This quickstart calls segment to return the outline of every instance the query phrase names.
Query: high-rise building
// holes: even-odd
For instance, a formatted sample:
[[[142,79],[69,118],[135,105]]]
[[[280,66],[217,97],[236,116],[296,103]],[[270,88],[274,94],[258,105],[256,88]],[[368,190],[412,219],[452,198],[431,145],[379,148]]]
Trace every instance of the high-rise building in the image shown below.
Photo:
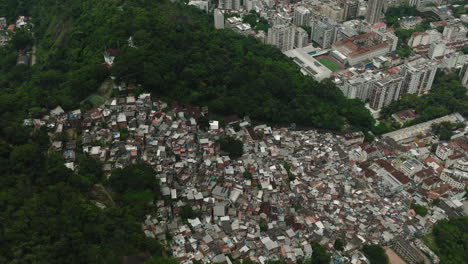
[[[221,9],[236,10],[240,9],[240,0],[219,0],[219,6],[217,6]]]
[[[278,47],[281,51],[285,51],[293,49],[294,45],[295,37],[295,33],[296,31],[295,26],[289,25],[281,24],[279,25],[275,25],[268,30],[268,38],[267,43],[274,46]]]
[[[224,16],[223,12],[219,9],[215,9],[214,12],[214,25],[216,29],[223,29],[224,27]]]
[[[332,22],[328,19],[319,19],[315,20],[311,20],[311,38],[312,40],[323,48],[329,48],[333,42],[335,42],[338,31],[338,29],[337,25],[330,23]]]
[[[468,29],[461,23],[454,23],[446,26],[444,28],[442,35],[449,41],[463,40],[467,38],[466,37]]]
[[[340,22],[344,21],[343,15],[344,13],[344,9],[338,5],[330,2],[322,5],[321,12],[324,16],[335,21]]]
[[[367,10],[366,21],[370,24],[375,24],[379,22],[380,22],[382,16],[382,12],[384,4],[384,0],[369,0],[367,6]]]
[[[437,69],[437,63],[434,62],[422,57],[420,57],[407,62],[403,66],[404,77],[403,86],[402,92],[405,93],[421,95],[430,91],[431,90],[434,79]]]
[[[293,18],[293,24],[295,24],[297,26],[308,25],[310,21],[310,10],[302,6],[298,6],[294,9]]]
[[[345,96],[350,99],[354,99],[357,98],[363,101],[365,101],[368,99],[370,91],[376,79],[374,74],[370,72],[365,72],[367,73],[360,74],[352,78],[348,78],[339,83],[338,86]]]
[[[429,58],[432,59],[445,55],[447,49],[446,48],[447,44],[446,40],[440,39],[442,40],[435,41],[430,44],[429,53]]]
[[[459,74],[461,83],[462,83],[462,85],[466,86],[468,83],[468,63],[466,63],[461,69]]]
[[[377,110],[383,107],[388,105],[392,102],[398,100],[401,92],[402,83],[403,79],[401,76],[398,75],[394,76],[385,76],[373,83],[370,93],[369,100],[369,104],[372,109]]]
[[[412,6],[419,7],[421,3],[421,0],[409,0],[408,3],[409,6]]]
[[[244,4],[247,11],[249,11],[254,10],[255,4],[255,0],[244,0]]]
[[[343,10],[344,8],[343,15],[343,20],[345,21],[354,19],[357,17],[359,6],[359,2],[355,0],[350,0],[346,1],[343,1]]]
[[[296,27],[295,39],[295,43],[294,44],[295,48],[301,48],[307,45],[308,39],[308,34],[304,29],[300,27]]]
[[[205,11],[206,12],[208,12],[210,7],[210,1],[204,0],[191,0],[193,1],[189,1],[188,5],[196,6],[198,8]]]

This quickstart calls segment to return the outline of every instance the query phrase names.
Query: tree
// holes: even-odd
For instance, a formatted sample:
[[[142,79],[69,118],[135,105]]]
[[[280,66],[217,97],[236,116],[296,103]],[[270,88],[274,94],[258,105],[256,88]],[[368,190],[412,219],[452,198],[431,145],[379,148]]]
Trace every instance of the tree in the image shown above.
[[[32,36],[30,32],[24,29],[18,29],[20,30],[16,30],[11,40],[11,44],[12,43],[14,48],[18,50],[22,50],[27,48],[32,45],[33,40]]]
[[[182,207],[181,206],[179,214],[183,220],[192,219],[193,219],[200,216],[201,215],[199,211],[193,210],[192,206],[186,205]]]
[[[416,214],[424,217],[425,216],[428,214],[428,209],[425,207],[421,205],[414,203],[412,203],[410,208],[414,210],[416,213]]]
[[[328,252],[326,250],[323,246],[317,243],[313,243],[312,246],[313,253],[311,259],[311,264],[327,264],[330,262],[331,254]]]
[[[77,157],[77,162],[79,174],[84,176],[88,178],[92,183],[96,183],[102,181],[103,179],[102,162],[94,158],[87,155],[82,154],[78,154]]]
[[[369,260],[371,264],[388,264],[388,258],[384,250],[381,246],[375,245],[364,245],[363,250],[364,253]]]
[[[231,158],[235,159],[241,157],[243,154],[243,143],[239,140],[229,136],[220,139],[219,142],[221,151],[228,153]]]
[[[468,217],[455,217],[448,220],[443,220],[438,222],[434,225],[432,233],[434,237],[436,248],[434,249],[436,254],[440,257],[442,263],[452,264],[461,263],[465,263],[468,258],[468,254],[466,248],[468,244],[468,238],[466,235],[468,228]]]
[[[334,248],[339,251],[343,251],[344,249],[344,244],[342,240],[340,239],[336,239],[334,243]]]
[[[261,219],[259,223],[260,231],[265,232],[268,230],[268,222],[266,221],[267,220]]]
[[[124,193],[127,191],[133,191],[152,190],[156,188],[157,184],[155,172],[150,166],[145,163],[141,163],[128,166],[122,169],[117,169],[113,171],[111,176],[109,180],[110,185],[115,192],[120,193]]]

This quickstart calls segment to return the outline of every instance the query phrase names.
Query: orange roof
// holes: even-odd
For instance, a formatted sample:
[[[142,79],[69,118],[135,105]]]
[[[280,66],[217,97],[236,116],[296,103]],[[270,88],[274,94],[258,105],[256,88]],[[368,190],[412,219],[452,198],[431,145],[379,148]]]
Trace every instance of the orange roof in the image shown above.
[[[370,27],[374,28],[378,28],[384,26],[386,26],[386,23],[382,22],[375,24]]]
[[[12,25],[9,25],[7,29],[10,31],[13,31],[15,28],[15,24],[10,24]]]

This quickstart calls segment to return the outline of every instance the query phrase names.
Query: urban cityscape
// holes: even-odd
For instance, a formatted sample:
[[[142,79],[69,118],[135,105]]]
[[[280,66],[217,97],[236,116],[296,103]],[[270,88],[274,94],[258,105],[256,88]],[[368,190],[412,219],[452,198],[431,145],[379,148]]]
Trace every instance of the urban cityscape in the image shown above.
[[[0,237],[5,236],[0,248],[0,263],[116,263],[131,264],[180,263],[275,264],[296,263],[325,264],[446,264],[467,263],[468,169],[468,121],[464,102],[448,109],[436,108],[432,98],[424,107],[441,111],[434,119],[400,101],[426,99],[445,79],[447,86],[461,87],[464,99],[468,93],[468,1],[403,0],[218,0],[164,1],[171,21],[195,28],[197,16],[215,32],[227,32],[271,47],[304,78],[312,78],[319,89],[334,88],[348,100],[359,103],[377,128],[384,123],[392,126],[380,133],[339,116],[344,125],[338,129],[309,125],[291,120],[280,122],[253,117],[256,113],[228,113],[196,101],[188,103],[184,96],[204,99],[215,95],[194,89],[190,95],[180,92],[178,98],[160,91],[160,84],[202,72],[209,75],[217,73],[194,67],[182,74],[156,74],[159,68],[144,62],[131,64],[148,53],[137,53],[158,40],[136,26],[146,1],[103,2],[102,11],[118,14],[102,20],[130,19],[122,24],[134,23],[128,15],[120,16],[127,8],[135,13],[135,33],[122,30],[124,38],[106,38],[103,45],[88,44],[99,52],[88,50],[84,29],[73,31],[71,23],[46,24],[17,6],[22,13],[3,17],[0,4],[0,57],[0,99],[5,128],[0,129],[0,175],[0,207],[6,213],[1,215]],[[103,14],[76,21],[93,25]],[[61,80],[55,68],[65,68],[72,73]],[[46,45],[39,43],[38,34],[57,40]],[[176,68],[192,58],[174,56]],[[162,20],[155,27],[165,34],[184,35],[179,32],[166,33]],[[84,13],[92,1],[74,8]],[[182,84],[173,82],[165,90],[176,89]],[[446,91],[448,97],[461,97],[460,93]],[[94,52],[98,54],[85,61],[81,57]],[[229,90],[232,86],[220,85],[215,88]],[[164,58],[160,60],[154,65],[169,63]],[[183,85],[196,86],[195,82],[186,81]],[[140,70],[146,83],[137,78]],[[58,251],[47,253],[49,245]],[[4,110],[13,105],[20,110]],[[32,243],[22,242],[30,235]],[[247,52],[241,56],[259,56]],[[17,222],[9,222],[7,213]],[[69,80],[81,74],[86,77]],[[234,81],[226,76],[226,83]]]

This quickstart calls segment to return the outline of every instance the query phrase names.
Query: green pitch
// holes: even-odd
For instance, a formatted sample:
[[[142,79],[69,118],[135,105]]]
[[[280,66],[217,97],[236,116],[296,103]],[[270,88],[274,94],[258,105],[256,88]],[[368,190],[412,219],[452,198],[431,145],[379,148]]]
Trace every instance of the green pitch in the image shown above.
[[[333,72],[335,72],[342,69],[342,68],[330,59],[326,57],[322,57],[322,58],[317,59],[320,63],[329,69]]]

